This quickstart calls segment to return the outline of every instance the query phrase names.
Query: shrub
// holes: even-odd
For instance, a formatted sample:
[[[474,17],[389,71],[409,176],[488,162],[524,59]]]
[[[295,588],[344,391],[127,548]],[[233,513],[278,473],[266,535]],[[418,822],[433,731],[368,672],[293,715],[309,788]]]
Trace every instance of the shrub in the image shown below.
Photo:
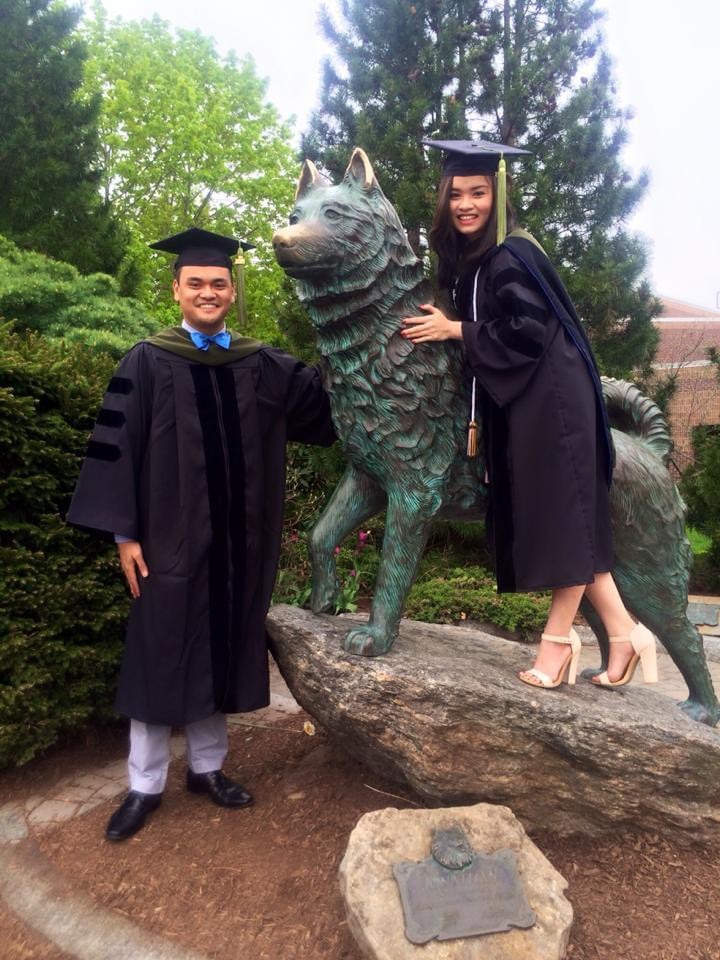
[[[528,637],[543,628],[549,611],[549,598],[542,594],[498,594],[493,576],[482,567],[470,566],[449,569],[439,563],[436,568],[424,569],[411,589],[404,616],[418,620],[436,623],[453,623],[471,620],[492,623],[504,630]],[[434,566],[437,562],[434,558],[430,558]]]
[[[0,601],[0,767],[23,763],[56,741],[63,732],[76,729],[92,717],[109,716],[128,604],[112,546],[66,526],[62,519],[77,477],[88,434],[115,361],[82,346],[50,341],[34,333],[17,333],[6,324],[0,330],[0,557],[4,578]]]
[[[684,474],[682,482],[682,493],[688,505],[690,523],[709,538],[709,547],[700,559],[696,556],[692,580],[694,589],[711,590],[720,589],[720,425],[694,427],[693,434],[694,464]]]
[[[33,252],[24,251],[0,235],[0,315],[13,322],[17,331],[36,331],[54,339],[62,338],[108,352],[117,358],[139,340],[152,334],[160,327],[139,302],[121,296],[117,281],[104,274],[81,275],[73,266]]]

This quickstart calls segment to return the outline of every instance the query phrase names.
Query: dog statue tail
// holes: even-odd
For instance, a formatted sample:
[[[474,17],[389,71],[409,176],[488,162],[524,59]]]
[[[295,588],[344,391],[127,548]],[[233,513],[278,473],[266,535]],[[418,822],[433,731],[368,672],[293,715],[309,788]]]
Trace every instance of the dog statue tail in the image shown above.
[[[624,432],[635,436],[646,444],[667,467],[669,464],[674,445],[665,416],[658,406],[650,399],[643,395],[635,385],[626,381],[602,377],[602,387],[610,426]]]
[[[615,547],[614,578],[629,610],[661,640],[686,681],[689,695],[681,706],[695,720],[714,726],[720,719],[720,708],[705,658],[702,637],[686,615],[692,553],[685,531],[685,505],[668,470],[673,444],[666,419],[659,407],[634,385],[625,381],[603,378],[602,385],[617,456],[615,479],[610,491]],[[607,636],[590,606],[582,607],[597,634],[606,660]]]

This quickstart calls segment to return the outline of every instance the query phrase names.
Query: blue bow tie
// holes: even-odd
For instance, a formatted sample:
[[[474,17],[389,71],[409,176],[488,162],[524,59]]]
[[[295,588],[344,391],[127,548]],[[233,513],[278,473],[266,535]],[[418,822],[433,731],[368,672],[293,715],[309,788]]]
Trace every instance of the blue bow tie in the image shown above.
[[[223,349],[228,349],[231,342],[231,334],[226,330],[213,335],[208,335],[199,331],[191,330],[189,334],[192,341],[197,348],[204,351],[207,351],[211,342],[216,344]]]

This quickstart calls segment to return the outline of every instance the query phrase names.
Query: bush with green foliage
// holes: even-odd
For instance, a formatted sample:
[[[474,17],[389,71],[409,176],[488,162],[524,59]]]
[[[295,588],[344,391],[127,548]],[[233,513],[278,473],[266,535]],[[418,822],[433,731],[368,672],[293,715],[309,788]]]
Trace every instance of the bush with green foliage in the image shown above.
[[[494,576],[483,567],[468,565],[448,569],[445,558],[440,561],[425,565],[410,592],[404,614],[411,619],[435,623],[454,623],[469,620],[490,623],[506,631],[528,638],[543,629],[549,610],[549,596],[544,594],[498,594]]]
[[[694,465],[684,473],[681,487],[683,495],[688,505],[688,518],[690,523],[709,538],[711,545],[701,557],[696,557],[693,578],[695,589],[720,590],[720,425],[704,425],[693,428]]]
[[[81,345],[51,341],[33,332],[15,333],[9,324],[0,325],[0,561],[3,571],[3,588],[0,594],[0,768],[23,763],[93,717],[109,716],[128,604],[113,546],[67,526],[63,520],[78,473],[88,434],[115,361]]]
[[[81,275],[72,265],[32,252],[24,251],[5,237],[0,236],[0,317],[13,322],[17,331],[35,331],[53,339],[62,338],[119,356],[139,340],[154,333],[160,327],[140,303],[122,296],[116,281],[106,274]]]

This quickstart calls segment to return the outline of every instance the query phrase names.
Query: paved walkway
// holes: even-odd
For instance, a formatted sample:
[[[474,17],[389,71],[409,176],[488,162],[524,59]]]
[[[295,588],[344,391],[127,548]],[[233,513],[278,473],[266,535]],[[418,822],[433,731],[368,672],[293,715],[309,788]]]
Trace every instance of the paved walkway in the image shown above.
[[[125,759],[93,769],[77,772],[52,788],[47,795],[34,794],[0,806],[0,899],[27,927],[70,956],[79,960],[204,960],[198,954],[146,932],[115,912],[94,904],[91,899],[68,888],[67,883],[36,845],[35,836],[41,831],[55,827],[123,794],[127,788]],[[243,717],[230,718],[232,724],[258,726],[274,723],[299,709],[273,664],[271,672],[271,707]],[[667,654],[658,646],[659,682],[655,690],[676,700],[683,700],[688,694],[683,680]],[[716,690],[720,691],[720,638],[705,637],[706,654]],[[589,628],[579,628],[583,644],[580,669],[597,666],[599,661],[597,647]],[[184,737],[172,738],[171,748],[175,758],[184,756]],[[14,960],[1,951],[2,960]]]

